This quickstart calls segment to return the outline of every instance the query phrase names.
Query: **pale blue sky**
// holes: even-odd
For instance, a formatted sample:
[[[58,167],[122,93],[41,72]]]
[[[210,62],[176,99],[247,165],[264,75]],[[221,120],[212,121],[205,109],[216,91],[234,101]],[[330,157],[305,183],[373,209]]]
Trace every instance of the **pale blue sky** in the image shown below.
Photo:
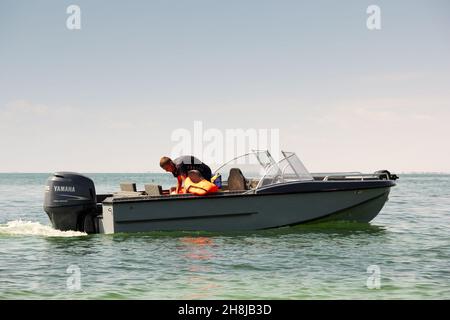
[[[372,171],[384,168],[400,171],[450,171],[450,124],[450,1],[222,1],[202,0],[152,1],[0,1],[0,147],[2,151],[0,171],[43,172],[58,170],[124,172],[157,171],[159,156],[170,153],[173,143],[169,137],[176,128],[192,129],[194,120],[202,120],[206,128],[280,128],[281,148],[298,152],[311,171],[348,170]],[[71,4],[80,5],[82,30],[72,32],[66,28],[66,7]],[[366,28],[366,9],[371,3],[381,7],[382,30],[370,31]]]

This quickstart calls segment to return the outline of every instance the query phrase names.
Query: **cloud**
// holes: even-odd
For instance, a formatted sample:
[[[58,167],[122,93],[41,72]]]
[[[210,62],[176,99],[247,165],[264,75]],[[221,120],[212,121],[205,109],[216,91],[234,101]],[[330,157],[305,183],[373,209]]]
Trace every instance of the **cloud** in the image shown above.
[[[394,72],[378,74],[377,73],[361,77],[361,80],[365,81],[384,82],[398,82],[409,81],[422,80],[428,76],[424,73],[414,72],[410,71],[412,72]]]
[[[0,114],[3,120],[23,119],[25,117],[44,117],[64,115],[73,114],[75,111],[75,109],[69,106],[51,107],[45,104],[39,103],[34,103],[28,100],[22,99],[18,99],[6,103],[3,109],[4,110],[0,109]]]
[[[311,118],[315,123],[325,125],[336,125],[342,127],[358,124],[365,126],[369,124],[407,125],[411,125],[418,122],[429,122],[441,123],[443,119],[450,117],[450,99],[443,97],[431,97],[427,98],[389,98],[345,99],[336,101],[328,105],[326,114],[318,114]]]
[[[4,111],[11,113],[31,113],[36,115],[40,115],[48,113],[49,109],[50,108],[46,105],[42,104],[34,104],[26,100],[15,100],[6,104],[6,110]]]
[[[128,121],[123,121],[105,120],[107,121],[103,121],[103,123],[106,129],[121,130],[132,129],[136,127],[137,126],[133,123]]]

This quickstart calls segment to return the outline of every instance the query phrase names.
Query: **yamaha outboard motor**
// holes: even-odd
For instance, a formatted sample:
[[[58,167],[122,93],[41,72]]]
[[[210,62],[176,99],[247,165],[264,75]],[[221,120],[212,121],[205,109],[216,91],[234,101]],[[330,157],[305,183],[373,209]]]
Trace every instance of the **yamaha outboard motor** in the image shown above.
[[[70,230],[91,233],[96,233],[96,195],[94,183],[91,179],[83,175],[71,172],[57,172],[48,178],[45,191],[44,206],[44,210],[48,215],[54,228],[64,231]]]

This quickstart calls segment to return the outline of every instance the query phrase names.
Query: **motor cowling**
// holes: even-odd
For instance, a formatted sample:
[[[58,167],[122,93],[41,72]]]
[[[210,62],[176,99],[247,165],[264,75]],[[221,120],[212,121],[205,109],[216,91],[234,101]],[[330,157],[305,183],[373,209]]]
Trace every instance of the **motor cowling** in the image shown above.
[[[95,219],[96,213],[96,195],[94,183],[90,178],[80,174],[72,172],[57,172],[48,178],[45,189],[44,206],[44,210],[49,217],[54,228],[64,231],[70,230],[91,233],[96,233]]]

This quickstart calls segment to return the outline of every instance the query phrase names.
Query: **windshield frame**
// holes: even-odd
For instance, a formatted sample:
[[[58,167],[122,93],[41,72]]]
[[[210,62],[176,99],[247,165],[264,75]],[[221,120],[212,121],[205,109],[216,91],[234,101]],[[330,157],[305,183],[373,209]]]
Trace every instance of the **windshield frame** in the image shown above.
[[[281,151],[282,157],[278,162],[272,156],[268,150],[252,150],[252,151],[234,158],[226,162],[216,169],[213,175],[220,173],[223,168],[240,159],[246,157],[255,156],[259,164],[262,173],[257,177],[258,181],[257,186],[251,189],[256,190],[266,186],[280,183],[296,181],[310,181],[314,180],[310,172],[306,168],[295,152]],[[266,157],[267,161],[262,160],[262,154]],[[286,173],[291,170],[290,174]],[[235,166],[239,168],[239,164]]]

